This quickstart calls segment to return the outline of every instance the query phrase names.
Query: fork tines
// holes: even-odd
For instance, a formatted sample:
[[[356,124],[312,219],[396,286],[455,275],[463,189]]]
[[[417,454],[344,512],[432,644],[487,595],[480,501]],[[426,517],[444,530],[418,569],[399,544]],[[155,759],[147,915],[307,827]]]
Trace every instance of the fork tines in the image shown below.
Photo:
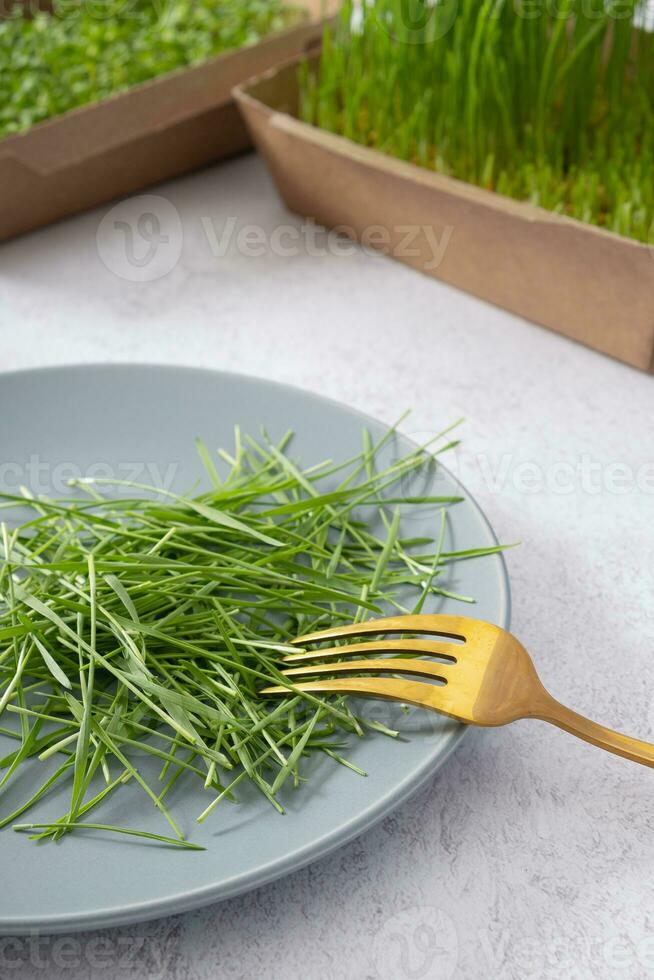
[[[335,640],[344,638],[364,636],[376,633],[407,633],[432,634],[466,642],[461,617],[420,615],[416,616],[388,617],[340,627],[336,627],[305,635],[293,640],[293,644],[317,643],[327,639]],[[322,648],[290,654],[282,658],[286,663],[373,653],[406,653],[421,654],[442,659],[455,664],[461,651],[461,643],[452,643],[414,639],[380,639],[341,646]]]
[[[285,669],[282,673],[290,679],[301,676],[325,674],[338,674],[351,675],[349,679],[335,679],[333,687],[326,688],[332,682],[318,681],[298,685],[301,690],[318,689],[318,683],[321,690],[337,690],[347,683],[354,689],[356,682],[352,675],[388,673],[418,676],[444,684],[448,682],[449,673],[462,651],[462,643],[426,640],[412,638],[386,639],[382,638],[338,646],[299,651],[282,658],[286,664],[302,662],[300,666]],[[461,617],[420,615],[416,616],[388,617],[307,634],[292,642],[296,644],[317,643],[321,641],[388,633],[408,633],[431,634],[465,642],[464,624]],[[334,659],[371,654],[396,654],[390,657],[335,661]],[[430,660],[405,658],[397,654],[414,654],[438,658]],[[262,693],[285,693],[288,689],[278,686],[265,689]],[[383,689],[387,682],[380,678]],[[314,661],[328,660],[325,664]]]

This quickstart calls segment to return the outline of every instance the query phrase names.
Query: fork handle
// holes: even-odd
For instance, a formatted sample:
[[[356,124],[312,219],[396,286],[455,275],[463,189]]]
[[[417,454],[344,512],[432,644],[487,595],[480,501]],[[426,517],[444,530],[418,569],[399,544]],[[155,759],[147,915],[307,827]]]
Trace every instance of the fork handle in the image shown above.
[[[531,716],[540,718],[578,737],[607,751],[624,757],[640,764],[654,768],[654,745],[641,740],[635,739],[598,724],[568,708],[548,695],[541,709]]]

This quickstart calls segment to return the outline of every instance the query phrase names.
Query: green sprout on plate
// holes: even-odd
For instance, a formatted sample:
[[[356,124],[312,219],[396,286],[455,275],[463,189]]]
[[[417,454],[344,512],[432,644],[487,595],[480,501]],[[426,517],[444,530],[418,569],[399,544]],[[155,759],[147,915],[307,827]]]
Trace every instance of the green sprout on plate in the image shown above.
[[[349,739],[371,729],[392,737],[399,733],[358,711],[348,697],[319,697],[298,691],[280,672],[280,660],[295,635],[332,624],[391,611],[416,612],[445,598],[473,601],[451,591],[446,576],[450,563],[499,552],[500,546],[447,551],[446,510],[461,498],[415,493],[415,480],[431,473],[439,453],[456,444],[445,430],[429,451],[424,447],[388,462],[394,428],[375,444],[365,431],[361,453],[350,459],[302,468],[289,453],[290,432],[279,442],[242,436],[237,428],[234,451],[214,454],[198,442],[210,490],[180,496],[162,489],[112,481],[76,481],[77,494],[61,500],[23,495],[1,495],[0,552],[0,733],[13,748],[0,758],[0,825],[50,839],[85,829],[137,835],[170,845],[187,846],[169,800],[192,780],[207,793],[201,823],[224,801],[237,801],[239,784],[249,781],[277,811],[284,812],[279,793],[286,784],[299,786],[304,756],[321,755],[361,773],[343,754]],[[157,809],[172,837],[112,825],[95,817],[103,802],[128,782],[141,789],[145,806]],[[24,817],[54,790],[67,789],[67,806],[57,820],[24,822]],[[17,806],[2,806],[6,791],[28,766],[41,785]],[[288,698],[262,698],[258,692],[270,683],[288,686]],[[405,516],[420,517],[423,534],[408,536]],[[160,770],[158,779],[143,767],[144,758]]]

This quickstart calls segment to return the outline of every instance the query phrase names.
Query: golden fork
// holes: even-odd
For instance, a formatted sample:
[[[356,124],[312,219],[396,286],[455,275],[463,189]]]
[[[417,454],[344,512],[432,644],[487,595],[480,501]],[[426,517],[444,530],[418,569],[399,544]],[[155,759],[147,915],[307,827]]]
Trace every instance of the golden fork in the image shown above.
[[[490,623],[462,616],[438,615],[407,615],[383,618],[308,634],[292,642],[302,644],[377,634],[429,634],[459,642],[407,639],[382,639],[295,653],[283,658],[285,662],[310,661],[364,654],[419,654],[437,657],[439,661],[393,657],[321,663],[306,663],[283,671],[296,690],[327,693],[334,692],[384,698],[434,710],[466,723],[484,727],[505,725],[522,718],[542,719],[605,750],[654,768],[654,745],[624,735],[602,726],[565,707],[546,691],[526,650],[512,634]],[[440,682],[436,684],[382,676],[352,676],[295,682],[297,676],[325,674],[356,674],[361,672],[377,674],[387,672],[413,675]],[[293,690],[281,685],[262,689],[261,694],[289,694]]]

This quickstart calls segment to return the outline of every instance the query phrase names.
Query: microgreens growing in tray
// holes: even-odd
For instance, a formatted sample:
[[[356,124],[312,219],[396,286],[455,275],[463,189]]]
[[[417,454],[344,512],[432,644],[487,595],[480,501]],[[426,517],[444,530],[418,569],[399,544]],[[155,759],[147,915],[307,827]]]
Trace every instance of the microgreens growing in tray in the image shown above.
[[[0,20],[0,136],[20,132],[44,120],[80,106],[97,101],[178,68],[199,64],[222,52],[252,44],[274,31],[291,26],[305,15],[299,10],[279,0],[114,0],[97,3],[92,0],[55,0],[52,13],[40,11],[28,19],[19,3],[6,18]]]
[[[345,1],[335,29],[327,26],[317,74],[306,62],[300,70],[301,119],[399,158],[643,241],[654,237],[654,34],[642,30],[647,0],[563,0],[555,4],[516,0],[375,0],[374,4]]]
[[[187,846],[167,798],[180,779],[197,781],[207,792],[206,806],[197,818],[203,822],[222,801],[237,799],[239,784],[247,779],[281,813],[280,791],[287,782],[299,785],[301,759],[315,752],[360,772],[343,754],[348,738],[373,729],[391,737],[398,732],[358,713],[346,697],[323,698],[300,692],[282,701],[262,698],[258,692],[269,683],[293,684],[281,675],[278,662],[298,633],[388,610],[419,611],[440,596],[471,601],[447,590],[444,573],[451,562],[496,553],[500,546],[462,551],[446,551],[446,509],[460,497],[410,495],[410,479],[453,443],[445,430],[432,445],[385,464],[378,463],[380,451],[395,437],[392,428],[375,445],[366,431],[360,456],[302,469],[290,453],[290,433],[279,442],[236,434],[235,451],[218,453],[229,471],[219,474],[217,458],[198,442],[211,490],[186,496],[137,484],[77,481],[77,493],[63,500],[3,495],[0,546],[0,733],[16,745],[0,761],[0,799],[25,766],[42,767],[42,785],[17,807],[0,809],[0,826],[33,831],[36,837],[56,838],[82,828],[132,834],[141,832],[96,820],[95,812],[128,781],[139,786],[148,805],[154,806],[173,830],[173,837],[143,832],[142,837]],[[68,806],[57,821],[24,823],[24,816],[55,788],[68,787]],[[433,534],[409,537],[401,517],[408,510],[430,518]],[[135,751],[161,764],[159,781],[147,780],[134,758]],[[10,521],[18,506],[29,510],[27,519]]]

